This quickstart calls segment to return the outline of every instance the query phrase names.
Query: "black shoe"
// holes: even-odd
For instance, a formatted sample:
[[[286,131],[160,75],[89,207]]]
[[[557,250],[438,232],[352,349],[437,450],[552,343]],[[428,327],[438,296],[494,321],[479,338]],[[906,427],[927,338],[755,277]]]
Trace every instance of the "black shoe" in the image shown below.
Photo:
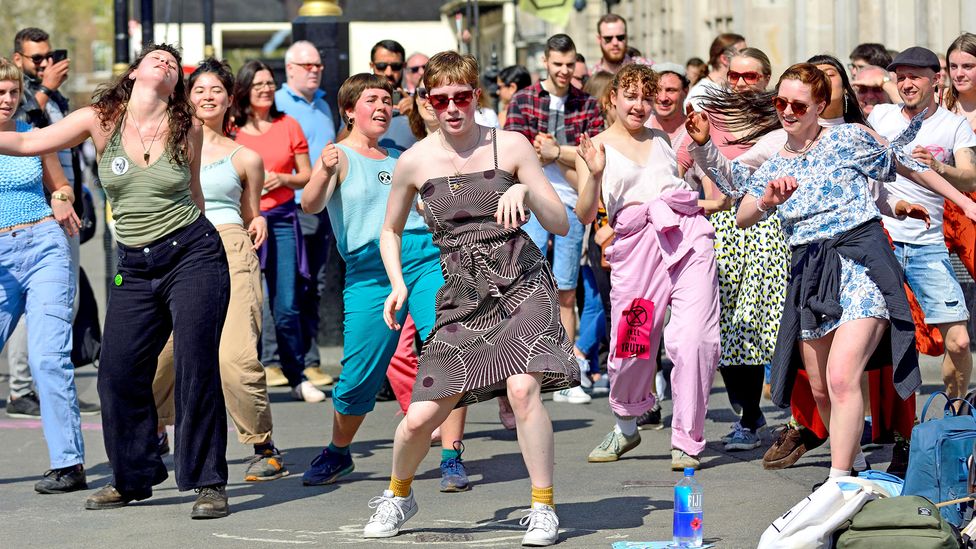
[[[80,464],[62,468],[49,470],[44,474],[44,478],[36,483],[34,487],[35,491],[42,494],[55,494],[66,493],[88,488],[84,467]]]
[[[95,415],[100,413],[100,405],[96,403],[85,402],[79,398],[78,400],[80,415],[84,416],[88,416]]]
[[[656,403],[653,408],[649,410],[637,418],[636,422],[639,430],[659,430],[663,428],[661,409],[660,405]]]
[[[147,499],[153,494],[151,489],[138,495],[122,495],[113,485],[109,484],[97,491],[86,499],[85,505],[85,509],[90,510],[103,510],[120,508],[126,506],[131,502]]]
[[[224,485],[212,486],[195,489],[199,495],[193,506],[191,513],[191,519],[210,519],[226,517],[229,513],[229,506]]]
[[[41,415],[38,396],[32,391],[21,397],[17,398],[9,397],[6,406],[6,412],[9,417],[30,419],[39,418]]]
[[[887,472],[900,478],[904,479],[907,472],[907,468],[909,463],[910,443],[904,440],[898,440],[894,445],[892,451],[892,456],[891,461],[887,469]]]
[[[157,456],[162,457],[170,453],[170,447],[168,439],[168,434],[164,432],[158,435]]]

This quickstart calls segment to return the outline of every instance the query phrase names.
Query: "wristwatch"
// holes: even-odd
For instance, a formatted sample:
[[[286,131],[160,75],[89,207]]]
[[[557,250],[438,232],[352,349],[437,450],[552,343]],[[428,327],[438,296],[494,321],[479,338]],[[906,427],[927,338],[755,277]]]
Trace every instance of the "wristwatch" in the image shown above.
[[[38,90],[43,93],[49,97],[53,97],[55,93],[55,91],[43,85],[39,85]]]
[[[67,193],[61,191],[57,191],[51,194],[52,199],[68,202],[72,201]]]

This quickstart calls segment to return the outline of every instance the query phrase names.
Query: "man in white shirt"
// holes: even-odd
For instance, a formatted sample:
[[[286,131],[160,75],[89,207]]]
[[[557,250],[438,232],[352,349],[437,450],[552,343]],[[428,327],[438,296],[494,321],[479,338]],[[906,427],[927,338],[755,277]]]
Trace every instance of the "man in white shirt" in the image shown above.
[[[946,390],[950,397],[962,397],[966,394],[973,366],[967,329],[968,312],[963,293],[951,267],[943,233],[943,198],[899,175],[895,182],[886,184],[892,194],[909,202],[921,204],[927,208],[931,219],[930,227],[920,220],[885,217],[884,223],[894,242],[896,256],[904,269],[909,284],[918,299],[928,324],[936,326],[943,337],[946,351],[942,371]],[[886,69],[896,72],[897,88],[903,104],[876,104],[867,120],[877,132],[890,141],[906,129],[912,117],[927,110],[926,117],[915,139],[905,147],[905,151],[941,175],[960,191],[967,192],[976,190],[976,165],[971,147],[976,147],[976,136],[965,118],[953,114],[936,104],[935,93],[940,66],[936,54],[924,48],[912,47],[900,53]]]
[[[727,85],[727,76],[731,57],[736,53],[747,47],[744,36],[733,33],[724,33],[717,36],[713,41],[710,47],[709,68],[709,73],[692,88],[683,105],[685,112],[690,104],[696,110],[700,110],[700,102],[702,97],[708,94],[709,90],[724,89]]]

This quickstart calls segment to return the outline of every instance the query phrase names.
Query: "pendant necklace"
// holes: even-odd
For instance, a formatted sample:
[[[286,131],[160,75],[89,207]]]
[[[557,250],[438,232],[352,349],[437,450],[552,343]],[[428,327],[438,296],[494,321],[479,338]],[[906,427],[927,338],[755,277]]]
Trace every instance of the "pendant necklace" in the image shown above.
[[[161,127],[162,121],[166,118],[165,113],[160,119],[151,141],[149,147],[145,147],[144,140],[140,127],[134,116],[131,118],[140,138],[140,144],[144,150],[143,158],[148,167],[150,156],[150,150],[158,136],[158,133]]]
[[[449,160],[455,170],[455,174],[448,177],[449,185],[454,189],[460,186],[459,180],[462,175],[462,171],[468,164],[473,157],[473,153],[462,165],[459,169],[451,156]],[[470,148],[461,152],[454,150],[448,146],[442,132],[440,132],[441,142],[442,148],[449,152],[450,152],[459,157],[463,154],[473,152],[481,143],[482,138],[480,126],[477,132],[479,132],[477,142]]]
[[[812,140],[806,145],[800,149],[794,149],[788,142],[784,145],[784,149],[791,153],[798,154],[802,154],[808,151],[813,145],[817,140],[823,130],[823,126],[820,126],[816,134]]]

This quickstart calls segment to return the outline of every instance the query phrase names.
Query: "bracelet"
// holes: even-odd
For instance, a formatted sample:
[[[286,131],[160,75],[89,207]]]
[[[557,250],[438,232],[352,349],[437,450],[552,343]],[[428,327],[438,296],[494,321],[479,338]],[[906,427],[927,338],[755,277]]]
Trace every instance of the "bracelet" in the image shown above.
[[[764,213],[768,212],[771,208],[766,207],[766,208],[763,207],[764,203],[762,197],[760,197],[756,202],[756,207],[758,211]]]
[[[50,98],[54,95],[55,91],[43,85],[39,85],[38,87],[38,91],[42,92]]]

